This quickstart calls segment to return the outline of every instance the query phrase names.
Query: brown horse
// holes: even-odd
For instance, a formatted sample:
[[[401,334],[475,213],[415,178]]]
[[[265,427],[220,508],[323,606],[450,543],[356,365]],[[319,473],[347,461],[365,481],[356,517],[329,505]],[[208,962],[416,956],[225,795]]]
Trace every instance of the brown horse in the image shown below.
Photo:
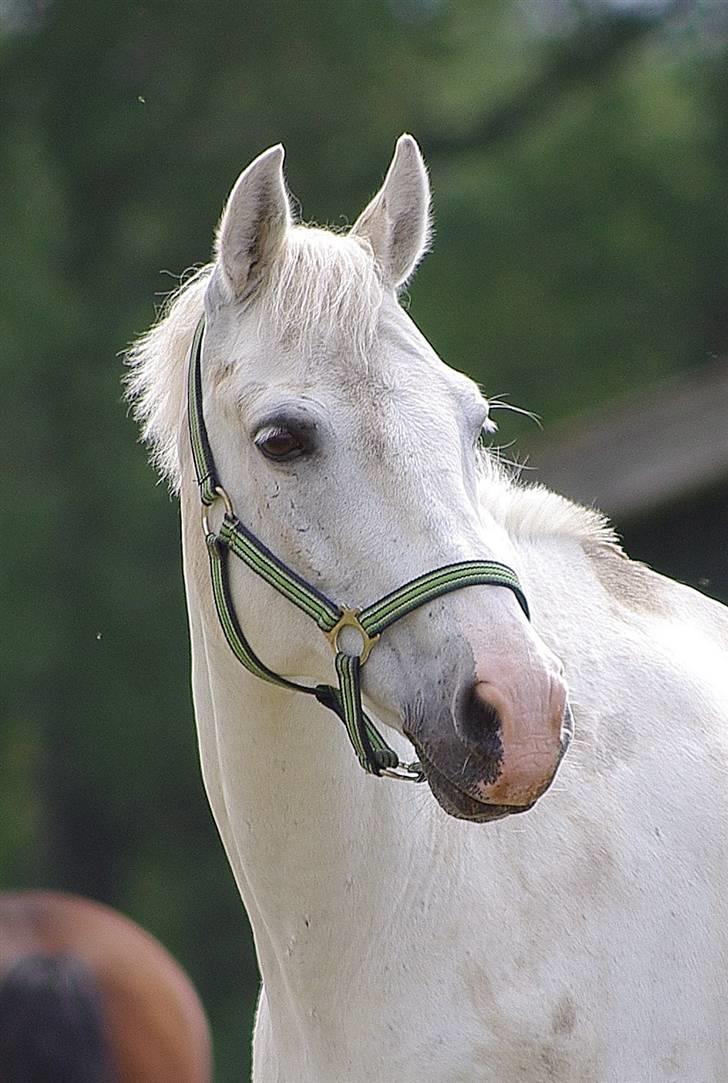
[[[161,944],[128,919],[103,905],[70,895],[36,891],[0,894],[0,1083],[209,1083],[212,1077],[209,1031],[204,1011],[190,980]]]

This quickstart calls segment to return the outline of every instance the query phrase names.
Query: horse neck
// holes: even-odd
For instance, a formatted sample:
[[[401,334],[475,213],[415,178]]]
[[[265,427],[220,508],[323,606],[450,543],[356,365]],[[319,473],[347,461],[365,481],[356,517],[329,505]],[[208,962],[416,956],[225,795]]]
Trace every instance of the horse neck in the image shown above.
[[[207,565],[196,509],[183,500],[183,544],[192,649],[193,689],[203,775],[213,812],[252,926],[268,999],[283,997],[290,1012],[298,1004],[331,994],[330,981],[320,979],[321,937],[326,936],[326,957],[337,958],[342,976],[350,959],[352,971],[360,970],[372,926],[389,925],[391,938],[397,937],[391,917],[391,883],[409,879],[418,845],[431,820],[426,794],[410,784],[374,779],[360,771],[343,728],[333,715],[310,697],[275,687],[249,674],[237,661],[224,640],[210,598]],[[254,612],[245,614],[244,621],[252,636],[259,631]]]

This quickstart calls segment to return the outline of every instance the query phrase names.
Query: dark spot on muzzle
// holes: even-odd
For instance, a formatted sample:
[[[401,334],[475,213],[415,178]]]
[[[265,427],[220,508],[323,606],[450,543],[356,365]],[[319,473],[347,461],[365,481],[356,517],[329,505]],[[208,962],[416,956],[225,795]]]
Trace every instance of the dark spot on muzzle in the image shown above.
[[[462,687],[451,703],[446,701],[444,690],[440,684],[432,697],[422,698],[414,708],[406,706],[403,710],[403,730],[416,749],[431,785],[435,776],[448,782],[460,794],[477,801],[479,787],[496,782],[500,773],[503,754],[500,720],[496,710],[475,695],[475,680]]]
[[[455,731],[464,744],[486,758],[498,759],[502,756],[501,733],[501,721],[495,707],[476,694],[476,686],[474,682],[464,686],[456,698],[451,717]]]

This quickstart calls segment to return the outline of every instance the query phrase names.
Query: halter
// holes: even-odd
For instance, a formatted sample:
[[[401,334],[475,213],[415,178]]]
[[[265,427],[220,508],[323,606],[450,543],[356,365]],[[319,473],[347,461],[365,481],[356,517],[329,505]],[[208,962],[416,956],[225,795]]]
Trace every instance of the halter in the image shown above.
[[[191,447],[202,507],[202,524],[209,557],[214,603],[224,635],[237,660],[253,675],[281,687],[313,696],[342,720],[360,764],[367,773],[415,782],[423,782],[425,775],[419,762],[402,763],[363,710],[361,694],[361,669],[384,630],[414,610],[451,591],[474,585],[493,585],[511,589],[528,619],[529,607],[514,570],[496,561],[476,560],[450,564],[416,578],[363,609],[336,604],[280,560],[241,523],[225,490],[219,483],[204,418],[201,365],[205,319],[203,315],[196,328],[190,349],[188,373],[188,421]],[[326,684],[306,686],[275,673],[258,658],[241,629],[232,600],[229,584],[228,559],[232,553],[315,622],[333,648],[338,687]],[[339,641],[342,630],[353,627],[362,639],[359,654],[342,649]],[[220,499],[225,512],[217,533],[210,526],[207,510]]]

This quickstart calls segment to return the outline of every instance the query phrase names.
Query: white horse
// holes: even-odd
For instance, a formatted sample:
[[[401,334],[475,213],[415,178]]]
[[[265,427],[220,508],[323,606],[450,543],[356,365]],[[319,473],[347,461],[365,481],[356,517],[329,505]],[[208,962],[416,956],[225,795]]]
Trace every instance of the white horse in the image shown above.
[[[438,358],[396,299],[428,245],[430,188],[417,144],[403,135],[381,189],[346,236],[292,223],[279,145],[259,156],[240,176],[222,216],[214,263],[197,274],[132,353],[131,390],[158,464],[180,493],[195,702],[204,783],[253,930],[263,981],[254,1036],[255,1083],[547,1083],[724,1083],[728,1078],[728,878],[725,773],[728,738],[728,616],[724,607],[627,559],[599,515],[508,477],[477,444],[489,410],[477,387]],[[206,543],[219,529],[222,499],[208,510],[204,532],[186,424],[186,362],[202,311],[206,317],[200,388],[216,472],[237,515],[289,568],[335,600],[365,605],[423,573],[463,560],[497,560],[515,568],[532,609],[529,623],[513,590],[493,585],[467,586],[421,606],[383,632],[361,673],[365,705],[400,754],[417,749],[427,786],[374,777],[361,770],[335,714],[308,696],[267,683],[239,664],[224,636],[213,601]],[[241,562],[232,559],[230,593],[242,627],[266,667],[298,681],[332,681],[331,647],[309,617]],[[561,757],[566,683],[575,721],[575,737],[550,787]],[[338,645],[357,655],[362,641],[347,628]]]

